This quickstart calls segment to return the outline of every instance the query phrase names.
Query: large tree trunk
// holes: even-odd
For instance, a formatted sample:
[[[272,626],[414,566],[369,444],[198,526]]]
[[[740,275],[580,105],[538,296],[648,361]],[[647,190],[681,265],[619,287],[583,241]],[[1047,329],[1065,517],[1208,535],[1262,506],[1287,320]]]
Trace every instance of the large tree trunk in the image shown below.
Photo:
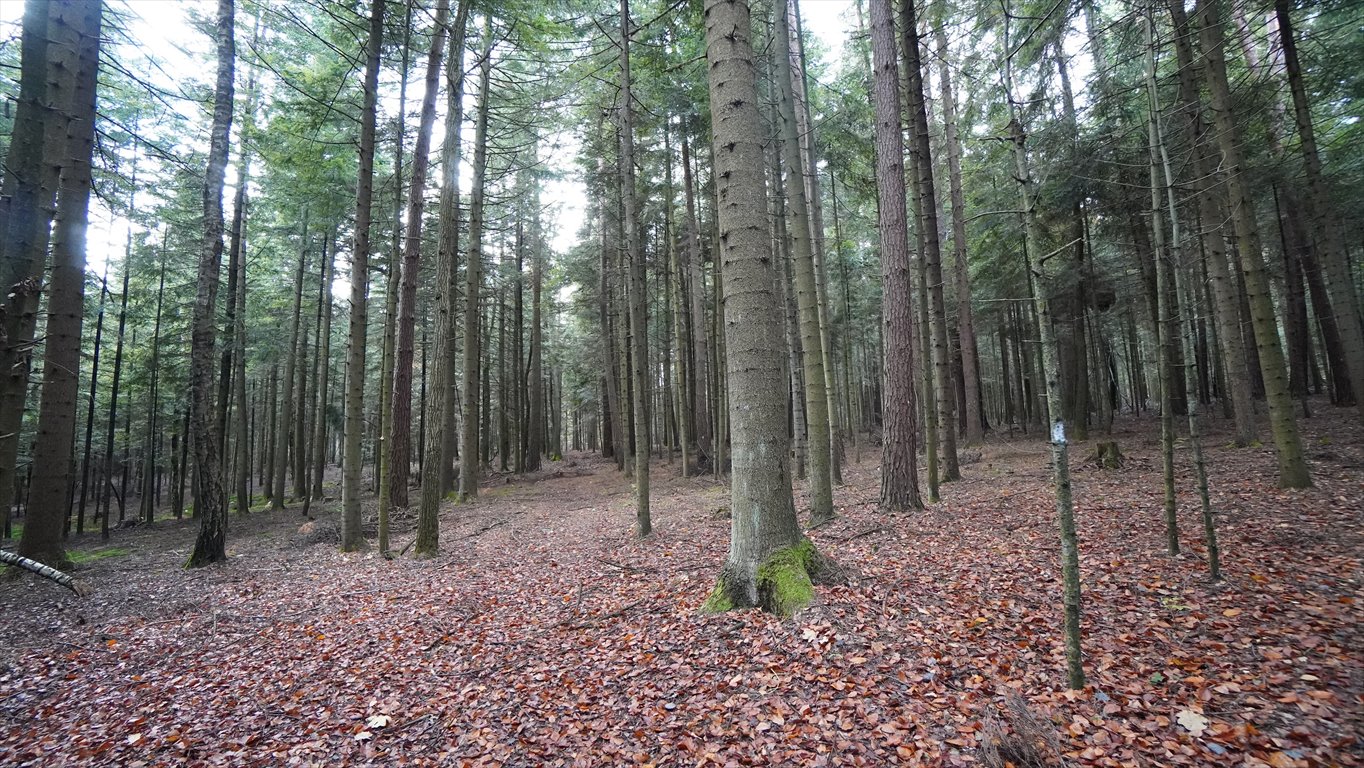
[[[1295,418],[1268,280],[1263,261],[1253,207],[1241,175],[1240,135],[1231,99],[1224,58],[1222,24],[1217,0],[1201,0],[1198,7],[1205,79],[1209,87],[1218,143],[1222,153],[1232,218],[1247,296],[1251,306],[1251,318],[1278,459],[1279,483],[1282,487],[1307,487],[1312,484]]]
[[[712,114],[720,259],[728,288],[724,306],[733,451],[730,551],[716,587],[706,605],[714,611],[755,605],[780,614],[791,614],[813,599],[811,576],[819,574],[819,555],[800,530],[796,516],[787,461],[788,443],[783,392],[771,384],[782,372],[782,334],[775,291],[774,266],[765,223],[765,191],[762,152],[765,135],[758,112],[748,5],[741,0],[706,0],[705,15],[709,89]]]
[[[62,55],[49,47],[73,45],[64,38],[57,38],[49,46],[50,6],[49,0],[27,0],[21,36],[20,91],[0,192],[0,204],[0,307],[0,531],[9,531],[9,516],[15,501],[17,459],[31,364],[26,356],[36,325],[39,293],[45,264],[59,162],[44,162],[44,152],[58,158],[66,137],[62,110],[69,99],[70,85],[47,82],[56,69],[49,66],[49,57]],[[59,27],[52,32],[65,35],[66,30]]]
[[[52,245],[52,280],[48,305],[41,398],[28,512],[18,550],[19,555],[63,569],[67,561],[62,542],[72,470],[72,452],[76,418],[82,329],[87,228],[91,175],[102,2],[59,5],[52,17],[59,43],[54,63],[67,75],[71,98],[66,116],[66,137]]]
[[[360,503],[362,458],[362,439],[364,431],[365,352],[367,329],[367,299],[369,280],[369,265],[378,81],[385,0],[372,0],[366,51],[366,65],[360,133],[356,213],[351,262],[351,291],[346,374],[345,423],[343,434],[342,477],[342,550],[357,551],[367,547],[363,534]]]
[[[191,411],[197,494],[195,509],[202,525],[187,565],[195,567],[226,560],[225,546],[228,517],[220,463],[221,435],[216,433],[212,399],[216,304],[223,245],[222,196],[233,107],[235,50],[233,0],[218,0],[216,28],[217,76],[209,156],[203,193],[204,229],[193,318],[191,361]]]
[[[888,512],[905,512],[924,508],[919,489],[917,462],[917,420],[914,396],[915,367],[911,346],[911,335],[917,331],[912,319],[909,259],[903,141],[894,23],[890,0],[871,0],[871,34],[873,65],[873,98],[876,117],[875,136],[879,228],[881,245],[882,304],[884,335],[883,437],[880,506]]]
[[[462,437],[459,485],[459,499],[468,500],[478,497],[480,448],[479,440],[480,352],[480,299],[482,280],[484,209],[491,68],[491,52],[494,36],[485,16],[483,35],[484,39],[479,79],[478,111],[476,121],[469,232],[469,253],[466,266],[466,284],[464,313],[462,378],[464,387],[462,409]]]
[[[832,493],[832,446],[824,351],[809,210],[793,90],[793,72],[789,47],[790,32],[788,19],[789,3],[779,0],[776,10],[775,50],[777,94],[788,224],[786,228],[794,269],[794,286],[798,307],[804,379],[804,389],[809,458],[809,485],[812,523],[826,522],[834,517]]]

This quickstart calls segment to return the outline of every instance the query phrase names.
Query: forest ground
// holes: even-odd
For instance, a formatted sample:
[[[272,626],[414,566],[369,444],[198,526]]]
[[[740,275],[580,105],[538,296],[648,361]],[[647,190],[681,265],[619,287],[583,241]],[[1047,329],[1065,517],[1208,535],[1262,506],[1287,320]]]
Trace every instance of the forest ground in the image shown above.
[[[1364,448],[1355,414],[1322,406],[1303,424],[1317,487],[1299,492],[1276,489],[1270,448],[1229,448],[1224,434],[1210,437],[1210,461],[1226,581],[1209,584],[1186,445],[1179,456],[1182,556],[1165,555],[1158,446],[1151,423],[1119,425],[1126,468],[1105,471],[1084,463],[1085,443],[1072,451],[1083,577],[1087,690],[1066,691],[1060,631],[1058,548],[1044,444],[1032,439],[992,440],[935,507],[893,519],[878,513],[877,447],[866,447],[837,492],[838,520],[810,537],[848,570],[848,584],[819,589],[814,605],[788,621],[754,612],[699,613],[728,548],[727,489],[708,477],[682,479],[676,463],[654,463],[654,537],[634,539],[631,486],[607,461],[579,454],[528,477],[493,476],[476,503],[443,509],[440,556],[424,561],[338,553],[334,502],[319,507],[316,531],[301,535],[299,509],[232,519],[228,565],[182,571],[197,524],[171,521],[123,532],[79,573],[98,590],[84,600],[25,575],[0,581],[0,765],[989,765],[1125,765],[1364,766]],[[412,520],[395,523],[397,549],[411,540]],[[98,555],[103,545],[93,537],[73,545]]]

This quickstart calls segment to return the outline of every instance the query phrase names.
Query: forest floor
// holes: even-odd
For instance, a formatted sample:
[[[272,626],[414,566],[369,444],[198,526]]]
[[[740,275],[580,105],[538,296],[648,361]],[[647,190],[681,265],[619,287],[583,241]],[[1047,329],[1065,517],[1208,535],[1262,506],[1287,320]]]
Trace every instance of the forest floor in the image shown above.
[[[1074,482],[1083,576],[1086,690],[1066,690],[1060,627],[1058,544],[1044,443],[995,439],[926,512],[896,518],[877,513],[879,449],[867,447],[836,493],[839,519],[810,537],[850,572],[848,584],[818,589],[815,604],[788,621],[755,612],[699,613],[728,548],[727,489],[710,478],[680,478],[677,464],[654,463],[654,536],[635,539],[631,487],[609,462],[579,454],[528,477],[494,476],[475,503],[444,508],[440,555],[430,561],[338,553],[335,503],[322,505],[314,532],[301,535],[298,509],[233,518],[227,565],[183,571],[196,528],[191,520],[116,532],[113,551],[94,539],[73,544],[92,557],[78,574],[98,589],[84,600],[26,575],[0,580],[0,765],[887,765],[1364,766],[1364,446],[1356,415],[1323,407],[1304,424],[1317,487],[1299,492],[1276,489],[1270,448],[1233,449],[1214,434],[1209,458],[1226,581],[1210,584],[1186,445],[1179,456],[1181,556],[1166,556],[1158,446],[1149,422],[1117,432],[1127,466],[1107,471],[1082,463],[1089,445],[1074,445]],[[395,549],[412,540],[410,517],[395,523]]]

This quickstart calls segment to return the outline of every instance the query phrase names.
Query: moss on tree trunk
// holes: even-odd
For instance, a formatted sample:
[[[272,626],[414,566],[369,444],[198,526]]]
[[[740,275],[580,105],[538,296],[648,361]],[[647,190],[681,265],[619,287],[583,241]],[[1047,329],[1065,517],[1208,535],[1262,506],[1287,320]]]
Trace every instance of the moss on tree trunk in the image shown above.
[[[703,612],[714,613],[753,607],[787,618],[808,605],[814,598],[813,585],[829,575],[833,568],[831,561],[820,554],[809,539],[802,539],[798,544],[778,549],[771,553],[749,574],[731,566],[724,569],[714,589],[702,607]]]

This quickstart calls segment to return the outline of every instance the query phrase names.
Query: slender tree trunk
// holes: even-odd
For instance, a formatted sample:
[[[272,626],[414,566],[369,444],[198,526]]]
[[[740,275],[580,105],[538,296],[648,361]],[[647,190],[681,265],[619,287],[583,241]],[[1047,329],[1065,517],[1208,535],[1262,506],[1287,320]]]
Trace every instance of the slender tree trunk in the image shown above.
[[[435,32],[428,55],[421,109],[407,202],[406,231],[402,252],[400,292],[398,302],[396,353],[390,398],[391,418],[388,425],[388,460],[387,464],[389,500],[394,507],[407,507],[412,447],[411,429],[415,324],[418,275],[421,261],[421,236],[425,197],[425,188],[442,58],[444,54],[449,8],[449,0],[438,0],[434,23]]]
[[[1161,419],[1161,449],[1164,486],[1164,512],[1168,553],[1172,558],[1180,553],[1174,465],[1174,405],[1171,390],[1174,383],[1170,350],[1170,337],[1173,329],[1169,287],[1166,283],[1167,267],[1164,261],[1171,256],[1165,240],[1160,175],[1160,154],[1162,148],[1159,127],[1160,109],[1156,71],[1156,57],[1154,21],[1149,19],[1146,25],[1146,87],[1148,98],[1148,130],[1151,219],[1154,248],[1157,303],[1156,325],[1159,363],[1159,404]],[[1171,206],[1171,226],[1177,235],[1178,227],[1177,210]],[[1176,236],[1169,245],[1169,249],[1178,249],[1180,245]]]
[[[1026,228],[1024,247],[1030,280],[1034,285],[1034,307],[1040,334],[1049,418],[1052,467],[1061,540],[1064,628],[1069,686],[1074,690],[1085,686],[1081,647],[1080,579],[1077,538],[1074,520],[1068,462],[1068,448],[1060,381],[1059,349],[1050,308],[1049,287],[1044,257],[1035,252],[1042,241],[1040,224],[1035,208],[1035,197],[1027,155],[1026,136],[1018,103],[1014,98],[1008,0],[1001,0],[1005,16],[1004,35],[1003,85],[1009,104],[1016,178],[1019,184],[1021,209],[1024,213]]]
[[[314,418],[314,426],[310,497],[319,499],[323,498],[322,485],[328,450],[328,438],[327,419],[329,399],[332,315],[333,315],[332,287],[335,259],[335,252],[328,249],[332,239],[330,235],[323,240],[321,295],[319,301],[320,327],[317,355],[318,367],[317,383],[314,388],[317,395],[317,408]]]
[[[884,335],[883,431],[880,506],[888,512],[901,513],[923,508],[919,490],[917,463],[917,416],[915,412],[914,387],[915,366],[909,337],[916,331],[912,318],[904,161],[903,137],[893,15],[890,0],[871,0],[871,36],[873,63],[873,98],[876,118],[875,135],[879,230],[881,242],[882,304]]]
[[[489,23],[485,17],[483,34],[484,38],[479,78],[478,110],[475,127],[474,152],[469,231],[469,254],[467,262],[463,339],[463,369],[462,438],[459,489],[459,500],[464,501],[478,497],[480,447],[479,443],[480,351],[480,299],[482,280],[484,210],[491,67],[493,36]]]
[[[86,235],[91,178],[91,159],[95,129],[97,76],[102,6],[101,1],[83,4],[58,6],[52,18],[58,40],[74,43],[71,49],[61,51],[53,62],[65,72],[71,96],[66,117],[66,136],[52,244],[52,279],[48,303],[43,374],[29,504],[17,554],[64,570],[69,562],[61,542],[73,469],[72,454],[77,410],[86,254]]]
[[[695,384],[692,405],[694,413],[698,459],[713,458],[713,432],[709,392],[711,376],[710,351],[704,307],[704,279],[702,269],[690,145],[686,131],[683,131],[682,147],[683,182],[685,203],[684,247],[679,253],[684,259],[690,287],[689,298],[691,320]]]
[[[295,388],[299,354],[303,285],[308,259],[309,240],[307,214],[305,210],[299,256],[294,281],[291,329],[285,355],[282,393],[278,428],[274,433],[275,448],[274,453],[273,488],[271,495],[271,511],[284,509],[291,440],[294,432]]]
[[[948,345],[937,199],[930,145],[917,18],[913,0],[904,0],[902,7],[902,31],[909,101],[908,110],[911,123],[912,153],[917,155],[917,190],[922,212],[919,227],[922,244],[925,286],[927,292],[930,341],[939,443],[943,465],[942,481],[960,480],[956,443],[955,391],[951,375],[951,357]],[[926,390],[925,400],[931,399]]]
[[[621,88],[620,125],[624,250],[630,264],[630,347],[632,359],[632,399],[634,418],[634,475],[636,510],[636,533],[643,538],[651,533],[649,474],[651,443],[648,407],[649,391],[649,366],[647,330],[645,254],[640,244],[638,229],[638,193],[636,188],[633,101],[630,62],[630,40],[632,33],[628,0],[620,0],[621,32],[620,58]]]
[[[1222,25],[1217,0],[1200,0],[1197,12],[1200,22],[1204,74],[1209,86],[1218,142],[1226,171],[1226,184],[1247,297],[1251,306],[1251,318],[1279,464],[1279,484],[1283,487],[1307,487],[1312,484],[1294,414],[1268,281],[1263,262],[1253,206],[1247,194],[1241,174],[1240,135],[1235,120],[1222,48],[1223,40]]]
[[[1361,326],[1359,300],[1349,267],[1345,244],[1342,239],[1330,188],[1324,176],[1315,138],[1315,132],[1302,74],[1291,16],[1291,8],[1287,0],[1274,0],[1284,62],[1294,106],[1294,114],[1311,199],[1318,258],[1327,273],[1330,292],[1330,306],[1340,337],[1348,370],[1354,402],[1364,416],[1364,330]]]
[[[981,395],[978,357],[967,253],[965,206],[961,167],[962,148],[957,133],[956,106],[951,77],[950,56],[944,25],[936,26],[937,57],[940,63],[939,77],[944,128],[944,140],[947,146],[953,241],[954,269],[958,324],[965,395],[965,440],[968,445],[978,445],[984,440],[984,425],[980,409]]]
[[[100,358],[107,294],[107,265],[102,279],[93,348],[83,450],[81,488],[76,517],[76,534],[84,533],[86,504],[89,497],[89,486],[91,475],[91,460],[94,425],[96,414],[96,396],[98,387]],[[0,524],[1,531],[4,524]]]
[[[140,518],[147,523],[153,522],[155,510],[153,478],[155,473],[159,414],[159,390],[161,325],[163,310],[164,289],[168,257],[169,230],[167,232],[162,247],[151,347],[151,358],[149,368],[149,380],[146,441],[142,464],[143,469]]]
[[[765,191],[762,151],[765,135],[758,112],[749,10],[744,0],[706,0],[705,15],[709,88],[713,122],[718,228],[722,268],[730,289],[724,304],[734,459],[731,493],[731,543],[728,558],[707,606],[712,611],[759,605],[769,611],[788,615],[812,600],[811,577],[819,575],[820,557],[799,529],[791,493],[784,397],[771,383],[781,372],[781,331],[773,271],[774,265],[765,225]]]
[[[781,0],[776,7],[775,55],[778,107],[787,209],[787,241],[792,253],[795,292],[799,311],[807,434],[810,461],[809,476],[811,503],[811,522],[816,525],[834,518],[832,492],[832,442],[823,339],[814,255],[804,173],[803,156],[796,117],[793,79],[796,73],[791,66],[789,4]]]
[[[347,351],[344,443],[342,461],[342,551],[358,551],[367,547],[362,530],[360,498],[362,462],[362,439],[364,431],[365,352],[367,329],[367,299],[369,279],[369,265],[378,81],[385,0],[372,0],[366,49],[366,64],[360,132],[356,214],[351,261],[351,293]]]

